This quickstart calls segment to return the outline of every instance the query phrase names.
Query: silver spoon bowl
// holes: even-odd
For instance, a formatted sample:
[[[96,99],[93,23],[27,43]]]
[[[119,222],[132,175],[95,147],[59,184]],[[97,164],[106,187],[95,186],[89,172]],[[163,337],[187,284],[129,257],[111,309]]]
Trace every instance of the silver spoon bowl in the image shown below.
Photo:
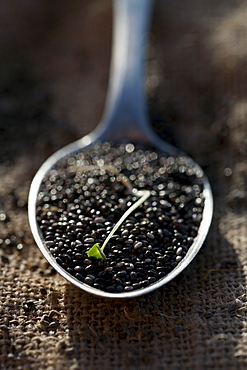
[[[104,114],[100,123],[93,132],[77,141],[61,149],[47,159],[38,171],[34,178],[30,188],[28,212],[30,225],[35,241],[46,259],[63,277],[76,286],[90,293],[100,296],[112,298],[127,298],[139,296],[155,290],[172,280],[188,266],[200,249],[207,235],[211,222],[213,211],[213,199],[210,185],[202,170],[197,164],[187,157],[195,169],[202,173],[204,205],[202,217],[197,235],[185,256],[170,273],[151,285],[144,288],[128,292],[110,293],[97,289],[80,281],[63,269],[56,261],[47,247],[37,221],[37,201],[41,185],[46,175],[61,159],[78,152],[82,152],[96,142],[103,143],[107,141],[116,143],[129,142],[135,142],[154,147],[160,152],[164,152],[169,156],[175,156],[184,155],[177,149],[159,138],[150,127],[146,106],[145,95],[143,86],[145,47],[145,43],[153,2],[152,0],[114,0],[114,17],[112,57],[109,86]]]

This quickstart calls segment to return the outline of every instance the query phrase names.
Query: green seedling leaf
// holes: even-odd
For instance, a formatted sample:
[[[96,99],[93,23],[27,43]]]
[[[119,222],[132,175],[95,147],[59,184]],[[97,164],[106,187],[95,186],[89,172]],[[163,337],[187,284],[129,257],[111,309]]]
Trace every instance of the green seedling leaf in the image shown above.
[[[106,257],[103,251],[97,243],[93,245],[87,253],[88,257],[93,257],[97,259],[106,259]]]
[[[105,247],[110,239],[128,216],[138,207],[150,196],[151,192],[148,190],[144,190],[136,193],[136,195],[140,197],[131,207],[127,209],[120,219],[115,225],[105,240],[101,248],[98,244],[94,244],[92,248],[91,247],[87,253],[88,257],[94,257],[98,259],[106,259],[106,257],[103,251]]]

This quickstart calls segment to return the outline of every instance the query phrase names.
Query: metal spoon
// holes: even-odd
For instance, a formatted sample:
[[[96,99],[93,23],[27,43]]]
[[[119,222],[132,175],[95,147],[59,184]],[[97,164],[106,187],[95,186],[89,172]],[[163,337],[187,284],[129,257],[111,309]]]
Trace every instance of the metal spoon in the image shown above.
[[[171,272],[160,280],[145,288],[129,292],[115,293],[108,293],[92,287],[78,280],[63,269],[55,260],[46,246],[43,237],[36,220],[36,209],[37,199],[41,184],[47,172],[62,158],[79,150],[81,151],[89,145],[97,141],[111,141],[119,143],[125,140],[149,144],[171,155],[178,155],[179,151],[159,138],[150,127],[146,111],[145,96],[143,86],[143,64],[145,39],[152,8],[153,0],[114,0],[114,23],[112,60],[108,94],[105,111],[99,125],[93,132],[79,140],[61,149],[46,160],[35,176],[31,185],[29,197],[29,220],[32,232],[36,242],[41,251],[50,264],[65,278],[78,287],[90,293],[100,296],[115,298],[126,298],[138,296],[149,292],[162,286],[170,281],[186,268],[196,255],[201,247],[209,230],[213,211],[213,199],[209,182],[204,174],[203,178],[205,203],[202,218],[197,236],[183,259]],[[192,161],[194,167],[201,171],[200,167]]]

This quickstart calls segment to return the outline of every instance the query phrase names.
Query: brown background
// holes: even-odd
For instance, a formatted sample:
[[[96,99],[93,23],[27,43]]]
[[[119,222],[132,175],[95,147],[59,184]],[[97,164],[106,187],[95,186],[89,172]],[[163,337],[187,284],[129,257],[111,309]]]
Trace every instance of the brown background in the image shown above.
[[[2,0],[0,4],[0,258],[1,265],[0,302],[0,365],[2,369],[189,369],[247,369],[246,275],[247,271],[247,188],[247,6],[245,1],[237,0],[215,1],[211,0],[157,1],[154,12],[150,42],[148,70],[146,83],[151,117],[155,128],[161,136],[174,143],[195,158],[205,170],[211,182],[215,200],[215,211],[211,230],[204,246],[197,257],[181,275],[168,285],[146,296],[126,301],[100,299],[83,292],[68,283],[50,267],[34,243],[27,220],[27,197],[32,178],[43,161],[56,150],[88,133],[97,125],[102,113],[108,80],[111,40],[112,9],[110,0],[53,0]]]

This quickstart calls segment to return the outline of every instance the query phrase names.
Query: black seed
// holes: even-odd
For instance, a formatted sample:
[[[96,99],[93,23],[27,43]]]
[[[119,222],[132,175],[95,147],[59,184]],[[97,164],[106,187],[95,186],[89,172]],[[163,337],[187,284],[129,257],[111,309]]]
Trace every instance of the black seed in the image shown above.
[[[134,268],[134,264],[132,263],[125,263],[125,269],[128,270],[133,270]]]
[[[108,267],[104,269],[106,270],[104,271],[108,272],[112,272],[113,271],[113,267]]]
[[[87,279],[87,283],[89,281],[93,282],[91,281],[95,280],[95,276],[90,274],[88,275],[87,275],[84,281],[85,283]]]
[[[75,266],[74,269],[74,271],[78,272],[82,272],[83,270],[82,266]]]
[[[95,268],[91,265],[89,265],[85,267],[85,272],[87,272],[87,273],[93,270]]]
[[[122,237],[127,236],[129,235],[129,231],[127,230],[123,230],[121,234]]]
[[[77,279],[82,281],[83,279],[83,275],[79,273],[76,273],[75,276]]]
[[[141,283],[142,286],[145,287],[150,285],[150,282],[147,278],[145,281],[144,279]]]
[[[124,266],[124,262],[120,262],[116,264],[117,269],[118,268],[122,268]]]
[[[130,273],[130,276],[131,280],[135,282],[136,280],[137,282],[137,273],[133,271],[133,272]]]
[[[116,274],[118,278],[123,278],[127,276],[127,272],[124,270],[117,272],[117,274]]]
[[[155,270],[150,270],[147,272],[148,276],[154,276],[154,278],[157,274],[157,271]]]
[[[84,241],[84,243],[89,243],[90,244],[95,242],[93,238],[85,238]]]
[[[115,287],[111,285],[110,285],[108,286],[107,286],[106,290],[109,292],[115,292]]]
[[[83,263],[85,264],[83,265],[91,265],[92,261],[89,259],[84,259]]]
[[[184,248],[180,247],[176,250],[176,254],[177,256],[181,255],[181,254],[183,250],[183,249]]]
[[[143,245],[143,243],[141,242],[136,242],[134,245],[134,249],[136,250],[142,247]]]
[[[74,272],[73,268],[69,267],[68,266],[66,270],[69,274],[73,275],[74,273]]]
[[[151,233],[147,233],[147,237],[152,240],[156,239],[155,238],[155,236]]]
[[[125,286],[124,291],[128,292],[133,290],[134,289],[133,286],[129,285],[127,286]]]
[[[188,245],[192,245],[194,241],[194,238],[190,237],[188,237],[187,240]]]
[[[135,283],[131,286],[133,286],[133,289],[140,289],[141,287],[141,283]]]
[[[63,263],[62,259],[58,257],[57,256],[56,261],[59,265],[62,265]]]

